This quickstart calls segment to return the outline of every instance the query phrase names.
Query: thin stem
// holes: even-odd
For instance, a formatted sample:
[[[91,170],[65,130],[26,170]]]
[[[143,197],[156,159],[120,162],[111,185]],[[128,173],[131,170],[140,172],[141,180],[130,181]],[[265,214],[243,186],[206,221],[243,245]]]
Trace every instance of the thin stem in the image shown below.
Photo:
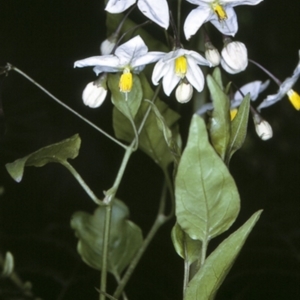
[[[80,175],[72,165],[66,161],[62,162],[61,162],[71,173],[75,178],[81,186],[93,201],[98,205],[103,205],[103,203],[93,192],[85,182]]]
[[[189,282],[190,270],[190,265],[187,259],[185,259],[184,262],[184,273],[183,290],[183,295],[184,297],[187,286]],[[187,256],[186,245],[184,250],[185,252],[185,257]]]
[[[274,82],[280,87],[282,83],[279,79],[274,76],[274,75],[261,65],[253,60],[249,59],[248,60],[248,61],[255,65],[268,75],[271,79],[273,79]]]
[[[135,268],[152,240],[154,237],[159,228],[168,220],[166,216],[164,215],[163,211],[165,207],[166,197],[166,190],[167,192],[166,184],[164,184],[164,185],[161,197],[160,202],[158,213],[156,218],[148,234],[144,240],[143,243],[137,252],[135,256],[128,267],[119,285],[115,291],[113,295],[113,297],[118,299],[122,293]]]
[[[177,29],[178,33],[177,31],[179,42],[180,40],[180,36],[181,20],[181,8],[182,0],[178,0],[177,3]]]
[[[99,300],[104,300],[106,299],[106,295],[104,293],[106,292],[107,276],[107,266],[108,250],[110,231],[111,216],[112,208],[112,204],[111,202],[106,206],[105,215],[105,220],[104,233],[103,244],[102,265],[101,277],[100,281],[101,291],[104,292],[99,294]]]
[[[126,145],[123,144],[119,141],[110,135],[93,123],[87,119],[71,108],[56,97],[47,90],[33,79],[30,77],[25,73],[19,69],[12,65],[8,63],[8,70],[13,70],[15,71],[24,77],[40,89],[45,93],[51,98],[66,109],[91,126],[98,131],[117,144],[123,148],[126,149]]]

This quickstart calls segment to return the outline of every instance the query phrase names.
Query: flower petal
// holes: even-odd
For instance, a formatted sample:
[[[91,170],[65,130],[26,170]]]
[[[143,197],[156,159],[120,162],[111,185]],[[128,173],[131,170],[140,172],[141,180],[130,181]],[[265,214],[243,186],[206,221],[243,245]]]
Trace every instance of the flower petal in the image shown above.
[[[169,27],[169,9],[168,4],[166,0],[159,0],[161,1],[153,0],[139,0],[137,5],[140,10],[144,15],[157,24],[162,27],[166,29]]]
[[[270,80],[268,80],[263,83],[262,81],[254,81],[244,85],[234,94],[234,102],[240,103],[233,107],[235,107],[239,105],[243,99],[245,95],[249,93],[250,94],[250,98],[253,102],[254,101],[258,98],[259,94],[267,88],[270,82]]]
[[[162,61],[164,60],[159,60],[154,67],[152,74],[152,81],[154,85],[158,85],[159,84],[159,80],[168,72],[168,65],[167,65]]]
[[[167,64],[165,64],[166,69],[167,69],[163,78],[162,84],[163,82],[163,88],[166,95],[169,96],[175,87],[179,82],[181,78],[175,74],[175,63],[171,62]]]
[[[120,13],[124,11],[136,2],[136,0],[109,0],[106,6],[105,10],[112,14],[116,13]]]
[[[203,65],[212,67],[212,65],[208,60],[198,53],[194,51],[186,51],[186,55],[192,57],[198,65]]]
[[[76,61],[74,64],[74,68],[77,67],[82,68],[80,67],[94,66],[101,65],[99,66],[113,67],[117,67],[119,63],[119,59],[113,55],[105,55],[103,56],[95,56],[80,60]]]
[[[134,56],[136,58],[146,54],[148,51],[148,49],[141,37],[138,35],[136,36],[125,43],[116,48],[115,55],[119,58],[119,62],[120,66],[125,67],[125,66],[130,64]]]
[[[226,10],[227,18],[226,20],[220,21],[215,13],[213,15],[210,20],[210,21],[222,34],[227,35],[234,36],[236,33],[238,29],[237,17],[235,12],[234,9],[228,6],[227,5],[224,9]]]
[[[221,3],[225,5],[226,4],[232,7],[240,5],[256,5],[263,1],[264,0],[221,0]]]
[[[187,40],[188,40],[192,37],[191,36],[195,34],[201,26],[204,23],[210,20],[214,13],[210,7],[210,6],[205,7],[201,6],[199,6],[199,7],[191,11],[187,17],[184,24],[184,33]]]
[[[200,92],[203,90],[204,84],[204,77],[202,72],[200,68],[197,64],[195,60],[191,57],[187,56],[188,68],[186,75],[187,80],[192,84],[197,91]]]
[[[155,62],[162,58],[165,54],[164,52],[152,51],[154,52],[149,52],[146,54],[142,56],[132,60],[131,65],[131,67],[135,69],[136,68],[140,66],[142,66],[151,63]]]

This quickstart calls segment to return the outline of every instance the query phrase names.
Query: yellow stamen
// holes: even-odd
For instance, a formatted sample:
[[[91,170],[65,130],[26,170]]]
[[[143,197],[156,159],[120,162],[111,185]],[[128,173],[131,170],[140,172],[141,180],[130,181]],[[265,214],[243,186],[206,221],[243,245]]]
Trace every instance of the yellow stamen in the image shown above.
[[[132,88],[133,82],[132,74],[128,68],[125,68],[123,72],[123,73],[120,78],[119,85],[120,91],[126,93],[130,92]]]
[[[290,89],[287,93],[289,99],[292,104],[296,110],[300,110],[300,95],[296,92],[294,90]]]
[[[230,110],[230,115],[231,121],[236,117],[238,110],[239,109],[235,108]]]
[[[184,78],[186,74],[187,70],[187,61],[185,57],[183,56],[181,56],[175,59],[175,71],[176,75],[182,78]]]
[[[225,10],[224,9],[220,4],[214,3],[213,2],[212,7],[213,9],[216,14],[217,14],[219,21],[222,21],[227,19],[227,15]]]

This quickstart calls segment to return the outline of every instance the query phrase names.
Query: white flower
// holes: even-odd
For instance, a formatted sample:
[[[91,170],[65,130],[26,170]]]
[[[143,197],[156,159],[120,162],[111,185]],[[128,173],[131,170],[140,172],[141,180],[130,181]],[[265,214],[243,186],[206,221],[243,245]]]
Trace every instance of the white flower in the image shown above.
[[[293,73],[292,77],[290,77],[286,78],[280,86],[279,90],[276,94],[267,96],[258,107],[257,109],[259,110],[266,107],[270,106],[282,99],[285,95],[287,95],[290,101],[296,110],[300,110],[300,95],[292,89],[293,85],[295,84],[298,79],[300,75],[300,49],[299,52],[299,60],[298,64]]]
[[[82,94],[82,98],[85,105],[90,107],[92,108],[96,108],[100,106],[103,102],[105,99],[107,95],[107,89],[103,86],[98,86],[93,82],[89,82],[91,83],[88,83],[84,90]]]
[[[193,88],[190,83],[181,82],[178,86],[175,93],[176,98],[179,103],[186,103],[190,101],[192,97],[193,93]]]
[[[259,94],[263,92],[268,86],[270,82],[270,80],[268,80],[264,82],[260,81],[254,81],[244,85],[237,91],[235,93],[232,100],[231,99],[231,103],[230,108],[233,112],[235,108],[239,106],[244,98],[247,94],[250,94],[250,98],[253,102],[254,101],[258,98]],[[198,115],[202,115],[208,111],[213,109],[213,103],[207,103],[203,105],[202,106],[197,112]]]
[[[221,59],[219,51],[209,42],[205,43],[205,45],[206,50],[205,51],[205,57],[214,67],[219,65]]]
[[[263,92],[269,86],[270,82],[270,80],[266,80],[265,82],[259,81],[254,81],[244,85],[238,90],[235,93],[232,100],[231,101],[231,108],[235,108],[239,106],[244,98],[247,94],[250,94],[250,98],[253,102],[254,101],[258,98],[259,94]]]
[[[198,30],[203,23],[210,21],[222,34],[234,36],[238,30],[237,17],[233,8],[234,7],[240,5],[255,5],[261,2],[263,0],[186,0],[193,4],[198,5],[198,7],[190,12],[185,21],[184,26],[184,31],[186,39],[190,39]]]
[[[145,65],[150,63],[155,62],[165,54],[161,52],[148,52],[148,48],[143,41],[140,36],[137,36],[118,47],[116,49],[114,54],[90,57],[82,60],[77,61],[74,63],[74,67],[81,67],[94,66],[93,70],[97,75],[104,72],[112,73],[117,72],[123,72],[119,82],[120,90],[121,91],[126,93],[130,91],[133,84],[132,79],[132,73],[139,73],[144,69]]]
[[[159,80],[163,77],[163,87],[165,94],[169,96],[175,87],[181,80],[185,78],[198,92],[202,92],[204,85],[204,77],[202,72],[198,65],[212,66],[206,59],[196,52],[180,48],[170,52],[164,55],[156,64],[153,71],[152,77],[152,81],[154,85],[158,85]]]
[[[247,49],[245,45],[243,43],[235,41],[226,41],[224,47],[221,52],[221,64],[224,70],[229,73],[231,74],[235,74],[245,70],[248,64],[248,60]]]
[[[137,0],[122,0],[109,0],[106,6],[105,10],[111,13],[121,13],[131,6],[137,2],[137,5],[140,11],[148,18],[160,26],[166,29],[169,27],[169,9],[168,5],[167,0]]]
[[[253,116],[253,120],[255,125],[255,129],[258,136],[263,140],[267,140],[273,137],[273,131],[271,125],[258,114],[254,114]]]

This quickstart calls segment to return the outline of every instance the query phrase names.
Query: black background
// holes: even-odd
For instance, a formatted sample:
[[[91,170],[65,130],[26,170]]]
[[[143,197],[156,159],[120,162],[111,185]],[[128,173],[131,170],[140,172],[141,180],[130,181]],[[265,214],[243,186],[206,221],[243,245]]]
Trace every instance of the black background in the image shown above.
[[[24,281],[31,281],[34,293],[44,299],[97,299],[98,295],[94,287],[99,287],[99,273],[82,264],[76,250],[76,240],[69,224],[70,217],[77,210],[93,211],[95,206],[66,170],[54,164],[41,168],[27,168],[22,183],[16,184],[7,173],[3,165],[40,148],[79,133],[82,139],[80,154],[72,163],[98,196],[112,185],[123,154],[121,149],[64,109],[15,72],[11,72],[8,77],[1,76],[1,90],[0,185],[6,189],[0,200],[0,248],[2,253],[8,250],[15,254],[16,270]],[[260,220],[248,239],[246,244],[218,294],[217,299],[300,299],[300,217],[299,192],[300,172],[299,168],[300,132],[299,114],[286,99],[263,111],[263,115],[273,127],[274,138],[266,142],[259,140],[254,131],[253,124],[249,122],[249,133],[244,146],[232,159],[231,170],[241,194],[241,213],[231,231],[237,228],[259,209],[265,209]],[[106,37],[104,6],[103,1],[31,0],[2,1],[0,8],[0,67],[9,62],[27,73],[64,102],[108,132],[113,133],[111,123],[112,104],[107,99],[99,109],[93,110],[84,106],[81,99],[81,93],[86,84],[95,78],[91,68],[73,69],[73,61],[98,54],[100,42]],[[266,1],[255,7],[248,6],[236,7],[240,26],[236,39],[246,43],[250,58],[258,61],[282,80],[291,75],[298,61],[300,14],[299,1]],[[175,253],[169,236],[174,220],[160,230],[128,285],[127,291],[130,299],[181,299],[183,266],[181,259]],[[148,231],[155,216],[163,177],[159,169],[149,158],[138,152],[129,163],[125,179],[118,192],[118,197],[125,201],[130,208],[132,220],[143,228],[144,235]],[[267,75],[250,65],[243,75],[226,76],[240,85],[252,80],[265,80]],[[0,299],[22,299],[13,295],[7,281],[1,283]],[[210,251],[224,238],[226,234],[211,243]],[[277,91],[275,84],[271,84],[271,92]],[[295,89],[300,91],[300,84],[296,83]],[[195,6],[187,4],[187,11]],[[159,28],[154,25],[153,35]],[[183,110],[189,112],[188,104]],[[114,287],[112,279],[108,286]]]

